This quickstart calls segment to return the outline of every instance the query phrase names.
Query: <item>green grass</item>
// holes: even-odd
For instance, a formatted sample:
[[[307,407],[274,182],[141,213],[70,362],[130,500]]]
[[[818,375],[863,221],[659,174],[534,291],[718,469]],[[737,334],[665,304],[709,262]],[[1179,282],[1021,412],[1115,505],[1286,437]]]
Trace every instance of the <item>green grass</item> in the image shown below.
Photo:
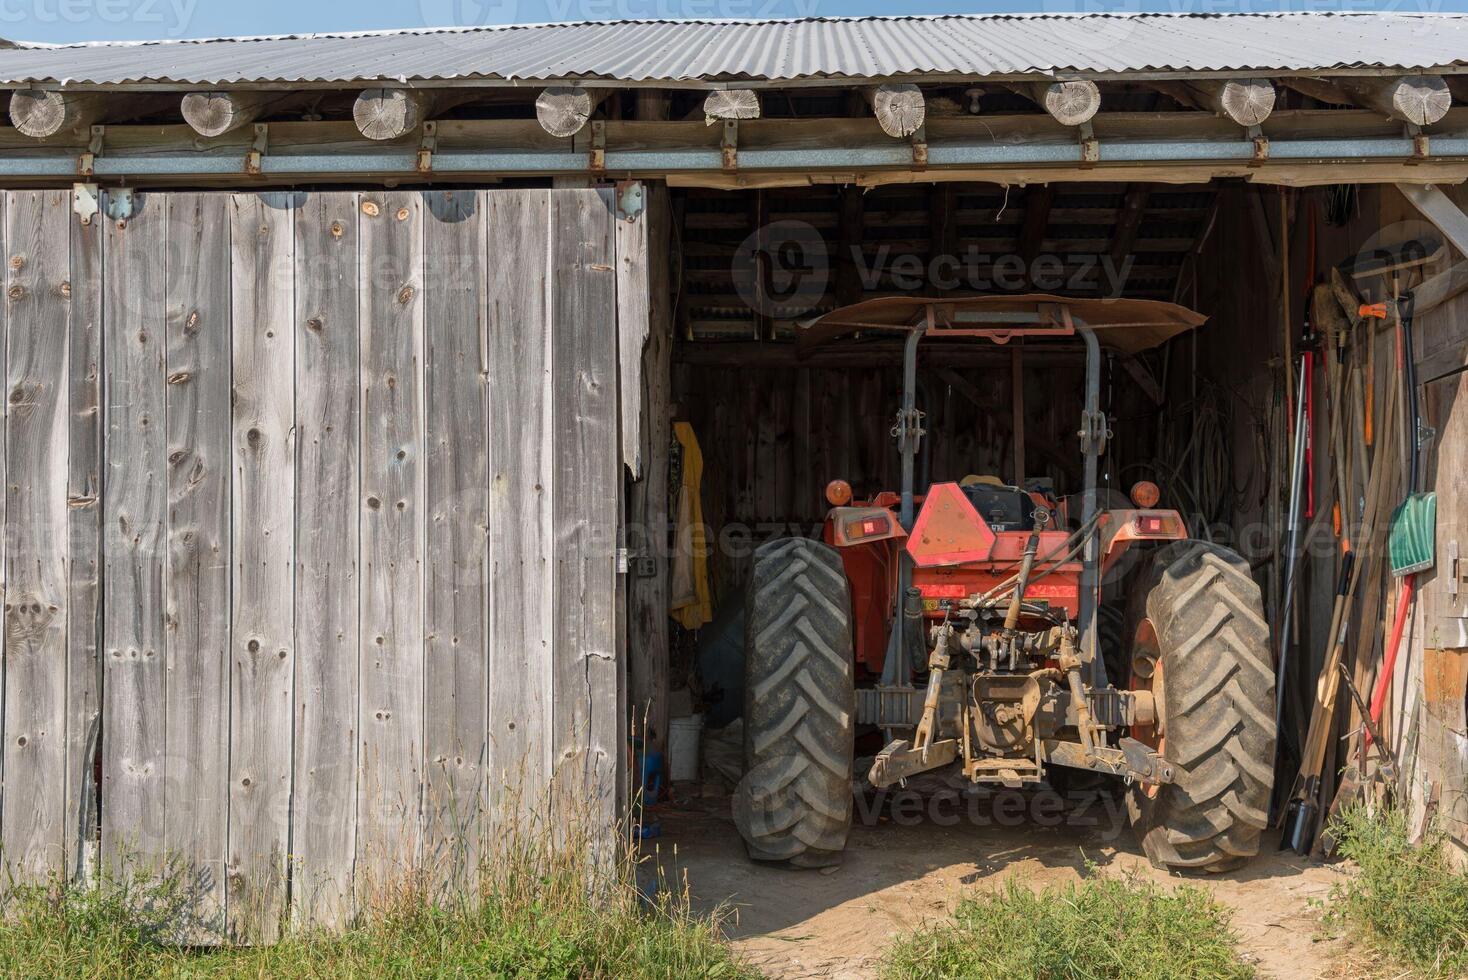
[[[1203,888],[1187,885],[1165,890],[1151,883],[1091,877],[1082,882],[1035,892],[1011,877],[1002,888],[963,900],[950,918],[906,938],[890,953],[885,972],[891,978],[962,978],[976,980],[1023,978],[1106,980],[1158,980],[1195,977],[1222,980],[1254,977],[1253,969],[1239,958],[1227,913]]]
[[[508,903],[491,898],[476,909],[447,909],[426,904],[401,909],[336,937],[297,934],[273,946],[193,952],[166,943],[167,930],[146,911],[119,897],[123,889],[111,885],[100,890],[23,894],[13,901],[0,932],[0,975],[11,977],[269,977],[273,978],[396,977],[741,977],[750,975],[734,962],[709,923],[665,909],[636,911],[577,904]],[[133,889],[133,898],[146,894],[148,889]]]
[[[1449,865],[1441,836],[1430,834],[1421,845],[1413,847],[1406,814],[1392,808],[1374,812],[1359,808],[1343,812],[1331,829],[1339,844],[1339,853],[1354,862],[1359,869],[1333,891],[1325,922],[1362,951],[1379,960],[1376,971],[1400,976],[1402,966],[1423,977],[1450,978],[1468,976],[1468,876]]]
[[[666,889],[651,903],[638,894],[631,858],[615,870],[590,871],[585,855],[519,843],[484,864],[468,896],[435,902],[421,881],[406,880],[379,892],[350,928],[336,935],[295,930],[277,944],[246,947],[184,948],[174,943],[188,901],[182,877],[171,874],[120,874],[86,890],[61,884],[10,888],[0,902],[0,976],[32,978],[336,978],[455,977],[638,978],[706,977],[743,978],[755,975],[736,961],[721,938],[717,920],[690,913],[686,890]]]

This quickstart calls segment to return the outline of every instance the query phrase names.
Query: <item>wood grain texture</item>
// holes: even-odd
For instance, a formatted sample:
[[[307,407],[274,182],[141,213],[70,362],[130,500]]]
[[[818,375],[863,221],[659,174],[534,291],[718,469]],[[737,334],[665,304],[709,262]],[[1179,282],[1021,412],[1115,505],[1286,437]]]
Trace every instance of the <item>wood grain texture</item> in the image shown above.
[[[348,922],[353,909],[351,881],[356,845],[358,686],[359,365],[358,360],[358,195],[354,193],[312,194],[297,213],[295,235],[296,420],[298,456],[295,600],[297,641],[296,664],[294,786],[292,801],[293,921],[332,929]]]
[[[634,222],[618,221],[616,230],[619,355],[622,362],[621,391],[624,445],[635,436],[640,470],[633,470],[628,495],[626,545],[634,555],[653,559],[652,575],[634,574],[628,577],[627,655],[633,729],[661,745],[667,733],[669,623],[667,593],[668,567],[668,458],[670,439],[670,362],[672,342],[671,298],[666,289],[669,277],[670,217],[666,187],[648,187],[644,213]],[[629,359],[638,362],[635,373],[626,369]],[[632,329],[623,321],[624,315],[633,317]],[[643,297],[628,301],[627,294]]]
[[[425,384],[427,449],[424,459],[426,496],[424,717],[425,781],[423,866],[435,883],[457,889],[471,883],[479,862],[481,813],[485,797],[488,613],[487,570],[488,494],[488,415],[484,193],[473,191],[424,192]]]
[[[236,940],[268,942],[277,938],[286,896],[292,752],[294,461],[293,209],[298,205],[293,194],[231,194],[233,394],[232,446],[233,458],[232,522],[234,571],[231,640],[231,684],[228,913],[230,933]]]
[[[192,911],[179,937],[191,943],[221,942],[224,935],[225,880],[229,761],[230,494],[231,472],[230,399],[231,376],[230,273],[229,202],[224,194],[170,194],[165,201],[170,240],[165,321],[168,561],[165,572],[166,754],[169,777],[166,793],[165,844],[190,892]]]
[[[498,819],[533,810],[547,788],[550,769],[550,693],[553,638],[558,628],[550,616],[549,597],[555,590],[551,534],[550,381],[550,332],[547,328],[549,276],[544,262],[490,262],[488,278],[490,489],[489,514],[490,616],[492,635],[489,651],[489,785],[492,811]],[[551,193],[518,189],[487,194],[487,238],[503,255],[546,256],[549,245]]]
[[[165,696],[163,567],[166,553],[164,530],[167,501],[165,410],[165,297],[167,238],[165,199],[162,195],[135,195],[130,219],[105,223],[104,305],[106,473],[104,478],[103,535],[103,658],[102,861],[113,869],[136,859],[147,867],[163,857],[165,782]]]
[[[359,901],[371,901],[417,865],[421,840],[421,783],[423,759],[423,607],[422,598],[423,498],[423,392],[422,199],[417,193],[363,194],[360,209],[361,406],[360,698],[361,740],[358,791],[358,838],[355,884]]]
[[[68,327],[68,397],[69,401],[68,490],[69,530],[67,660],[68,703],[65,781],[68,870],[80,879],[96,870],[97,800],[94,763],[100,743],[102,682],[98,643],[101,628],[100,577],[102,292],[102,221],[68,223],[71,253],[71,299]]]
[[[7,257],[5,311],[5,570],[3,811],[0,815],[0,851],[10,869],[22,881],[36,881],[64,868],[65,840],[66,633],[67,325],[69,302],[68,194],[60,191],[8,192],[4,206],[4,253]]]
[[[616,767],[625,750],[614,742],[621,723],[617,715],[617,670],[614,605],[621,473],[618,437],[615,279],[612,216],[605,201],[594,191],[564,191],[553,194],[550,297],[551,388],[554,408],[553,493],[555,588],[550,593],[556,630],[551,675],[553,780],[609,834],[614,815]]]
[[[636,481],[642,478],[646,448],[645,429],[649,422],[645,415],[644,380],[644,355],[650,343],[651,294],[649,289],[648,232],[650,221],[645,205],[643,213],[632,218],[615,220],[616,280],[616,305],[620,391],[627,393],[621,400],[620,419],[620,439],[622,458],[631,478]]]

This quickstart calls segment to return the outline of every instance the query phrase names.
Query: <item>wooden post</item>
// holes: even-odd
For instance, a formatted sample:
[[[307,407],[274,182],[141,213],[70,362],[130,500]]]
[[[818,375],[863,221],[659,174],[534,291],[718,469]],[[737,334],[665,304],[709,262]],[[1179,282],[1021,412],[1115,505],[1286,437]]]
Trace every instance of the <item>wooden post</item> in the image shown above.
[[[69,481],[67,503],[70,546],[68,560],[68,716],[66,773],[78,775],[67,780],[65,821],[72,830],[67,839],[68,867],[83,877],[97,871],[97,815],[88,804],[91,782],[80,775],[92,773],[101,724],[102,668],[99,645],[101,615],[99,569],[101,556],[101,383],[103,368],[101,356],[103,287],[102,225],[111,222],[69,220],[71,257],[68,345],[69,432],[68,447]]]
[[[940,260],[944,263],[940,275],[947,275],[951,269],[953,275],[958,276],[961,262],[959,254],[959,232],[957,210],[959,185],[953,181],[933,184],[929,197],[929,269],[939,270],[932,264]]]
[[[84,133],[100,116],[105,97],[98,93],[77,93],[35,89],[22,89],[13,93],[10,104],[10,118],[16,129],[24,135],[36,138],[46,138],[62,133]]]
[[[1112,244],[1111,256],[1115,269],[1121,270],[1122,264],[1134,246],[1142,219],[1145,214],[1147,201],[1150,191],[1149,185],[1145,183],[1134,183],[1127,186],[1115,223]]]
[[[724,89],[711,91],[707,95],[703,104],[703,112],[707,123],[711,124],[715,121],[732,120],[747,120],[760,118],[761,108],[757,93],[751,89]]]
[[[1042,107],[1057,121],[1066,126],[1078,126],[1090,120],[1100,108],[1100,93],[1095,83],[1088,80],[1070,80],[1053,82],[1018,83],[1010,87]]]
[[[1039,256],[1043,245],[1056,192],[1054,184],[1037,184],[1028,188],[1025,198],[1025,214],[1020,236],[1020,255],[1024,265],[1024,274],[1029,280],[1036,260]]]
[[[535,104],[537,120],[546,132],[556,137],[570,137],[579,132],[609,93],[605,90],[586,89],[580,86],[552,86],[547,88],[538,96]]]
[[[669,683],[668,546],[668,479],[671,414],[672,291],[669,282],[670,204],[667,189],[661,185],[647,185],[645,212],[637,222],[618,222],[617,249],[619,322],[627,312],[623,293],[638,291],[646,312],[645,347],[632,342],[620,352],[625,366],[637,361],[638,390],[623,390],[622,399],[639,409],[637,464],[628,494],[628,544],[636,557],[652,558],[651,574],[640,574],[636,566],[628,583],[627,643],[629,660],[629,694],[635,731],[649,736],[648,745],[666,745]]]
[[[835,258],[835,294],[838,305],[845,306],[861,301],[864,290],[857,259],[861,249],[863,238],[865,193],[864,188],[854,184],[842,185],[839,194],[838,239],[837,246],[838,252]]]
[[[272,92],[248,92],[203,91],[186,93],[181,99],[181,112],[185,121],[199,134],[206,137],[218,137],[240,128],[256,120],[274,103],[281,101],[281,94]]]
[[[909,83],[890,83],[872,88],[864,89],[862,94],[871,107],[884,133],[894,138],[907,138],[924,125],[926,108],[922,91],[917,85]]]

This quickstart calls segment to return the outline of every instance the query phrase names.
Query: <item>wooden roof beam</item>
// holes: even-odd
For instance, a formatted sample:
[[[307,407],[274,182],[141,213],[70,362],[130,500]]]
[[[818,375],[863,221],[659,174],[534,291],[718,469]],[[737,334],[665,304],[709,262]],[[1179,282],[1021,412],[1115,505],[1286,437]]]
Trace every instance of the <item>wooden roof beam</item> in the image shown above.
[[[83,93],[36,89],[21,89],[12,94],[9,112],[12,125],[25,136],[42,139],[64,133],[85,134],[90,126],[101,121],[109,104],[109,96],[104,93]]]
[[[178,105],[178,94],[158,93],[127,93],[94,91],[48,90],[34,89],[20,89],[12,94],[9,111],[12,124],[19,133],[32,138],[69,137],[86,143],[91,126],[102,124],[122,124],[153,115],[172,113]]]
[[[535,103],[537,119],[543,129],[553,137],[572,137],[583,128],[611,91],[604,89],[590,89],[579,86],[551,86],[542,91]]]
[[[1099,110],[1101,97],[1099,89],[1094,82],[1087,80],[1068,80],[1049,83],[1039,82],[1010,84],[1009,88],[1045,109],[1057,122],[1067,126],[1079,126],[1091,120]]]
[[[482,94],[469,90],[431,90],[380,87],[365,89],[357,97],[353,106],[353,119],[359,131],[364,137],[374,140],[389,140],[406,136],[437,115],[457,106],[480,99]]]
[[[246,126],[284,103],[299,101],[299,96],[273,92],[219,91],[187,92],[181,99],[180,107],[183,118],[201,137],[218,137]]]
[[[1187,107],[1210,112],[1226,117],[1244,128],[1260,125],[1271,115],[1276,103],[1277,93],[1272,81],[1260,78],[1185,80],[1162,81],[1151,83],[1152,87],[1160,91]]]
[[[722,89],[709,92],[703,101],[703,112],[706,123],[711,124],[716,121],[743,120],[751,120],[761,118],[761,104],[757,93],[752,89]]]
[[[1296,77],[1280,79],[1283,84],[1321,102],[1338,105],[1354,105],[1374,110],[1399,121],[1419,126],[1430,126],[1442,119],[1451,107],[1452,97],[1447,82],[1439,75],[1410,75],[1389,77],[1343,77],[1329,78]]]
[[[909,83],[892,83],[863,89],[862,94],[870,106],[884,133],[894,138],[906,139],[922,128],[926,119],[926,104],[922,91],[917,85]]]

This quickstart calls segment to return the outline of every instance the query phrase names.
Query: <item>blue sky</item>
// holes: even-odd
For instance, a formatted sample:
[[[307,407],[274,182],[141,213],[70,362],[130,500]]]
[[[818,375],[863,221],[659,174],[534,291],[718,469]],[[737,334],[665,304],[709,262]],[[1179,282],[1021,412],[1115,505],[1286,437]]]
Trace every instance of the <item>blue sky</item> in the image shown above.
[[[970,0],[964,3],[941,0],[855,0],[521,0],[155,0],[0,0],[0,37],[52,42],[291,33],[505,23],[633,18],[775,17],[958,12],[1140,10],[1221,12],[1293,9],[1381,9],[1423,12],[1468,10],[1468,0]]]

